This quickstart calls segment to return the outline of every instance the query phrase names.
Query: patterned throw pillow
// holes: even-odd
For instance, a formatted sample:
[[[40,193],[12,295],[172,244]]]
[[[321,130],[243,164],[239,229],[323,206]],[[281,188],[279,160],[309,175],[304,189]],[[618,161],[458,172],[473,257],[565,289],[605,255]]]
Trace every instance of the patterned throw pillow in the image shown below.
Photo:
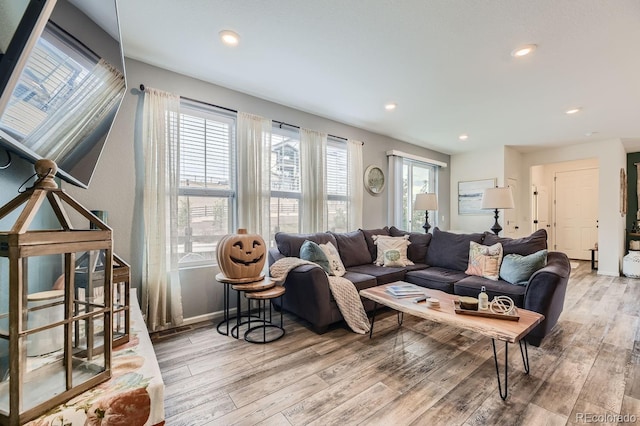
[[[327,258],[329,263],[330,275],[341,277],[346,274],[346,270],[340,257],[337,249],[330,241],[325,244],[321,244],[319,245],[322,250],[325,254]]]
[[[383,267],[402,267],[406,266],[401,259],[400,251],[396,249],[388,249],[390,250],[385,250],[383,255],[384,261]]]
[[[305,240],[301,247],[300,252],[300,258],[306,260],[313,262],[317,264],[323,268],[327,274],[330,274],[331,272],[327,256],[322,249],[318,244],[314,242],[309,240]]]
[[[407,258],[407,247],[411,244],[409,241],[409,235],[398,237],[393,237],[378,235],[373,236],[374,243],[377,247],[377,256],[375,264],[379,266],[383,266],[385,262],[384,259],[384,251],[394,249],[399,250],[400,258],[398,262],[402,264],[401,266],[413,265],[414,263]]]
[[[475,242],[471,241],[470,244],[468,269],[464,272],[469,275],[481,276],[496,281],[499,279],[500,270],[503,254],[502,243],[497,243],[490,246],[485,246]]]

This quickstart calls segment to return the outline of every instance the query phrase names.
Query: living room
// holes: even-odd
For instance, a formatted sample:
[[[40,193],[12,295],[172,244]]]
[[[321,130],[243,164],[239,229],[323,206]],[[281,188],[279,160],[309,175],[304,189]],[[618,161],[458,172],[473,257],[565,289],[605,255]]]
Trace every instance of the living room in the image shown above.
[[[389,195],[392,179],[387,152],[392,150],[438,164],[436,185],[429,190],[438,194],[438,208],[429,215],[430,224],[444,230],[460,232],[485,232],[493,223],[492,215],[464,215],[458,213],[458,186],[460,182],[494,179],[497,186],[507,186],[509,179],[517,181],[518,192],[513,194],[517,208],[518,229],[514,237],[526,236],[534,232],[531,194],[528,190],[532,184],[531,167],[591,159],[598,163],[598,270],[592,272],[587,262],[579,262],[579,267],[572,270],[570,286],[575,283],[575,292],[568,291],[563,327],[556,330],[540,348],[531,348],[532,365],[543,376],[534,385],[519,377],[511,390],[512,402],[518,406],[512,422],[533,424],[531,401],[517,394],[551,387],[560,381],[545,381],[550,377],[549,362],[564,362],[563,368],[555,373],[570,381],[574,369],[579,371],[579,382],[566,399],[568,406],[549,411],[559,423],[580,422],[577,416],[581,409],[594,413],[640,414],[638,389],[631,381],[638,377],[637,354],[640,328],[637,302],[630,304],[629,299],[637,301],[638,287],[633,279],[621,278],[622,260],[627,252],[627,223],[620,211],[620,169],[627,170],[627,153],[637,152],[640,133],[630,123],[621,129],[604,122],[601,127],[582,127],[586,124],[600,123],[594,110],[612,109],[611,104],[595,106],[580,103],[587,118],[565,116],[563,109],[585,98],[576,93],[568,93],[563,104],[553,105],[557,110],[538,120],[530,116],[531,128],[541,128],[561,120],[573,120],[562,135],[541,136],[534,144],[528,135],[519,143],[519,128],[524,133],[534,130],[522,124],[505,123],[512,116],[495,114],[488,126],[497,129],[494,134],[482,134],[483,130],[473,131],[473,125],[480,115],[482,103],[475,109],[466,110],[465,101],[452,102],[442,114],[452,116],[457,109],[469,124],[451,125],[449,118],[446,129],[426,119],[442,136],[414,137],[417,132],[409,133],[414,124],[401,114],[410,107],[409,96],[391,93],[367,95],[368,108],[348,97],[333,97],[322,105],[297,99],[281,100],[276,92],[297,91],[295,86],[287,86],[287,76],[264,92],[243,82],[222,84],[227,77],[224,63],[235,63],[231,56],[251,42],[248,19],[242,27],[241,11],[233,9],[234,19],[210,18],[210,43],[217,46],[207,55],[214,58],[215,77],[208,81],[199,72],[177,71],[176,61],[160,55],[148,63],[141,59],[145,49],[143,37],[136,39],[126,31],[142,20],[151,18],[139,10],[148,6],[119,3],[125,58],[127,90],[88,189],[79,188],[62,181],[61,186],[83,205],[91,209],[108,212],[108,224],[113,229],[114,251],[131,264],[132,286],[141,294],[144,262],[142,201],[145,159],[142,150],[142,112],[145,95],[140,85],[172,93],[184,98],[256,115],[301,128],[314,129],[341,138],[362,141],[362,166],[376,165],[382,169],[388,182],[380,194],[363,193],[361,229],[370,229],[393,225]],[[452,333],[451,328],[441,330],[414,319],[408,319],[398,331],[394,328],[395,316],[386,314],[380,325],[386,338],[375,348],[361,336],[349,333],[345,326],[335,328],[325,335],[316,335],[290,314],[285,317],[286,333],[283,339],[259,348],[218,335],[213,328],[197,329],[190,337],[177,333],[174,338],[160,338],[158,355],[167,391],[176,390],[173,402],[187,398],[177,390],[188,371],[206,371],[206,364],[230,365],[222,362],[236,356],[256,368],[261,361],[271,362],[279,356],[299,357],[333,353],[333,360],[324,360],[319,364],[309,363],[308,371],[319,371],[339,362],[340,356],[350,356],[355,352],[371,349],[372,362],[368,365],[375,371],[378,362],[382,363],[381,351],[394,347],[393,339],[405,339],[407,346],[432,333],[443,338]],[[213,280],[219,269],[213,264],[184,267],[180,272],[182,285],[181,294],[185,325],[197,327],[219,321],[223,309],[224,289]],[[430,379],[442,376],[443,381],[433,389],[411,390],[425,399],[429,391],[437,402],[454,388],[449,379],[473,388],[482,378],[495,393],[495,384],[487,342],[464,334],[452,338],[460,351],[438,351],[437,361],[463,353],[460,364],[450,364],[450,368],[459,372],[447,379],[442,371]],[[584,348],[596,339],[588,332],[596,328],[603,333],[597,345],[605,341],[613,347],[625,348],[613,367],[617,385],[623,387],[623,396],[616,394],[615,403],[605,408],[594,403],[587,385],[602,383],[592,367],[603,366],[611,349],[588,351]],[[447,406],[442,401],[437,415],[419,409],[424,419],[430,418],[435,423],[483,423],[507,412],[499,398],[491,393],[481,393],[482,400],[474,400],[474,410],[463,410],[466,416],[456,415],[446,418],[447,410],[455,410],[465,394],[459,388],[448,397],[455,401]],[[203,424],[229,413],[229,398],[225,395],[199,395],[183,412],[174,407],[167,415],[167,424]],[[16,195],[21,184],[32,175],[32,164],[14,156],[10,166],[0,173],[0,204],[4,204]],[[608,307],[623,306],[628,328],[618,330],[620,318],[614,317],[591,322],[584,318],[583,296],[596,294]],[[535,66],[535,61],[549,46],[533,36],[545,33],[529,29],[521,36],[521,42],[540,43],[539,49],[523,65],[508,54],[516,47],[504,42],[495,54],[502,66],[501,70]],[[300,79],[296,84],[324,86],[324,74],[347,74],[353,86],[361,78],[367,94],[377,83],[366,83],[367,70],[340,67],[334,64],[318,75]],[[628,39],[637,41],[637,30],[630,30],[630,23],[637,23],[637,15],[622,12],[638,11],[632,3],[625,3],[607,25],[629,31]],[[198,346],[194,351],[202,350],[209,338],[214,339],[211,348],[215,348],[217,358],[186,356],[182,365],[173,357],[185,342]],[[294,408],[279,410],[270,421],[274,424],[305,424],[321,417],[297,417]],[[236,51],[218,42],[217,34],[231,25],[243,36]],[[473,7],[465,1],[448,12],[443,4],[436,7],[447,17],[468,7],[467,19],[471,19]],[[328,422],[357,423],[367,417],[350,417],[345,407],[344,414]],[[390,377],[396,385],[394,391],[410,390],[413,379],[401,384],[402,378]],[[225,393],[241,395],[257,390],[249,386],[243,391],[228,385]],[[332,110],[366,109],[366,119],[356,114],[336,113]],[[369,376],[358,385],[363,392],[378,383]],[[604,286],[621,298],[606,297],[591,286]],[[306,352],[292,353],[286,351],[289,342],[305,347]],[[420,423],[420,416],[397,418],[399,424]],[[471,86],[474,80],[465,74],[457,77],[460,86]],[[176,48],[162,43],[147,46],[149,51]],[[626,80],[630,93],[637,93],[636,77]],[[478,375],[475,380],[464,382],[459,370]],[[379,390],[387,397],[392,398],[393,392],[373,387],[362,399]],[[597,13],[591,10],[584,19],[595,27]],[[416,357],[430,353],[415,347],[406,352]],[[391,79],[403,83],[402,69],[393,71]],[[385,111],[383,103],[397,101],[396,111]],[[520,5],[506,8],[523,12],[531,8],[520,1]],[[561,8],[570,17],[577,18],[569,12],[575,5],[568,2]],[[577,362],[579,353],[593,362],[588,365]],[[239,423],[258,423],[254,417],[239,418]],[[543,401],[540,406],[550,407],[550,390]],[[285,384],[272,379],[265,383],[284,388]],[[314,379],[309,383],[318,390],[325,385]],[[290,60],[283,60],[285,69],[295,67]],[[489,8],[494,11],[506,6],[501,2]],[[457,137],[467,131],[469,138],[466,142]],[[277,55],[273,53],[266,57],[278,64]],[[258,48],[252,46],[247,56],[255,55]],[[632,116],[638,112],[636,108],[623,113]],[[327,372],[323,377],[326,384],[332,381]],[[501,212],[501,223],[506,228],[504,217],[506,210]],[[505,87],[498,90],[503,94],[514,88]],[[165,5],[152,7],[160,14]],[[509,101],[526,104],[526,98]],[[349,347],[342,352],[333,352],[341,346]],[[397,127],[407,127],[406,137]],[[497,144],[489,143],[492,138],[504,141]],[[556,88],[536,89],[555,93]],[[189,419],[190,408],[198,416]],[[187,6],[185,13],[198,14]],[[401,90],[411,92],[411,83]],[[207,405],[218,397],[218,405]],[[558,386],[553,395],[561,398]],[[584,132],[601,132],[587,137]],[[448,31],[442,40],[454,36]],[[221,10],[231,6],[218,3]],[[301,63],[309,59],[299,54]],[[235,228],[229,225],[227,232],[235,232]],[[283,10],[294,5],[281,4]],[[255,401],[254,397],[245,397],[245,401]],[[514,363],[514,371],[523,367]],[[384,362],[401,362],[395,358]],[[568,349],[578,347],[572,354]],[[463,64],[470,59],[460,58]],[[554,10],[549,3],[546,10]],[[238,202],[237,210],[244,207]],[[0,149],[0,159],[5,152]],[[237,383],[249,381],[244,378]]]

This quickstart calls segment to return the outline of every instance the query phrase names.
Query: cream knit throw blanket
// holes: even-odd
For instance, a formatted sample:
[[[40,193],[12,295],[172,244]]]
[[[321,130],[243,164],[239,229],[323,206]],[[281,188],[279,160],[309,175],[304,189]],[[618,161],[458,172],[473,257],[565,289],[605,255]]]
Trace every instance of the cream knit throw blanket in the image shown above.
[[[370,327],[369,321],[358,293],[353,283],[347,279],[335,276],[328,276],[329,287],[342,315],[349,326],[354,332],[361,334],[369,333]],[[301,265],[312,265],[317,267],[321,267],[315,263],[295,257],[285,257],[274,262],[270,268],[270,274],[273,280],[284,281],[288,273],[293,269]]]

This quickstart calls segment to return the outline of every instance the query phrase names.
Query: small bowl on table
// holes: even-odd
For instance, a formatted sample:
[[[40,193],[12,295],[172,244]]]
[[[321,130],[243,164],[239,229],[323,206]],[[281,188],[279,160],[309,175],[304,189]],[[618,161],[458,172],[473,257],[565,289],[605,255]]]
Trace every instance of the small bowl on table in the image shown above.
[[[427,298],[426,303],[427,307],[430,308],[438,308],[440,307],[440,303],[439,299],[435,298]]]
[[[478,299],[474,297],[465,296],[461,296],[459,297],[460,307],[462,309],[478,311]]]

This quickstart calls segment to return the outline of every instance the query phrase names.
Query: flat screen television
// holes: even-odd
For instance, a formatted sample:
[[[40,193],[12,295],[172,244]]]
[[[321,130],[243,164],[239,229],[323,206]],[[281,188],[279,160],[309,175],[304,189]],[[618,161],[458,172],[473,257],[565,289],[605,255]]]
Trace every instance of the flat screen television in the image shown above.
[[[0,5],[0,146],[30,161],[46,158],[56,161],[59,170],[58,176],[69,183],[86,188],[89,184],[126,89],[124,62],[117,16],[117,0],[11,0]]]

